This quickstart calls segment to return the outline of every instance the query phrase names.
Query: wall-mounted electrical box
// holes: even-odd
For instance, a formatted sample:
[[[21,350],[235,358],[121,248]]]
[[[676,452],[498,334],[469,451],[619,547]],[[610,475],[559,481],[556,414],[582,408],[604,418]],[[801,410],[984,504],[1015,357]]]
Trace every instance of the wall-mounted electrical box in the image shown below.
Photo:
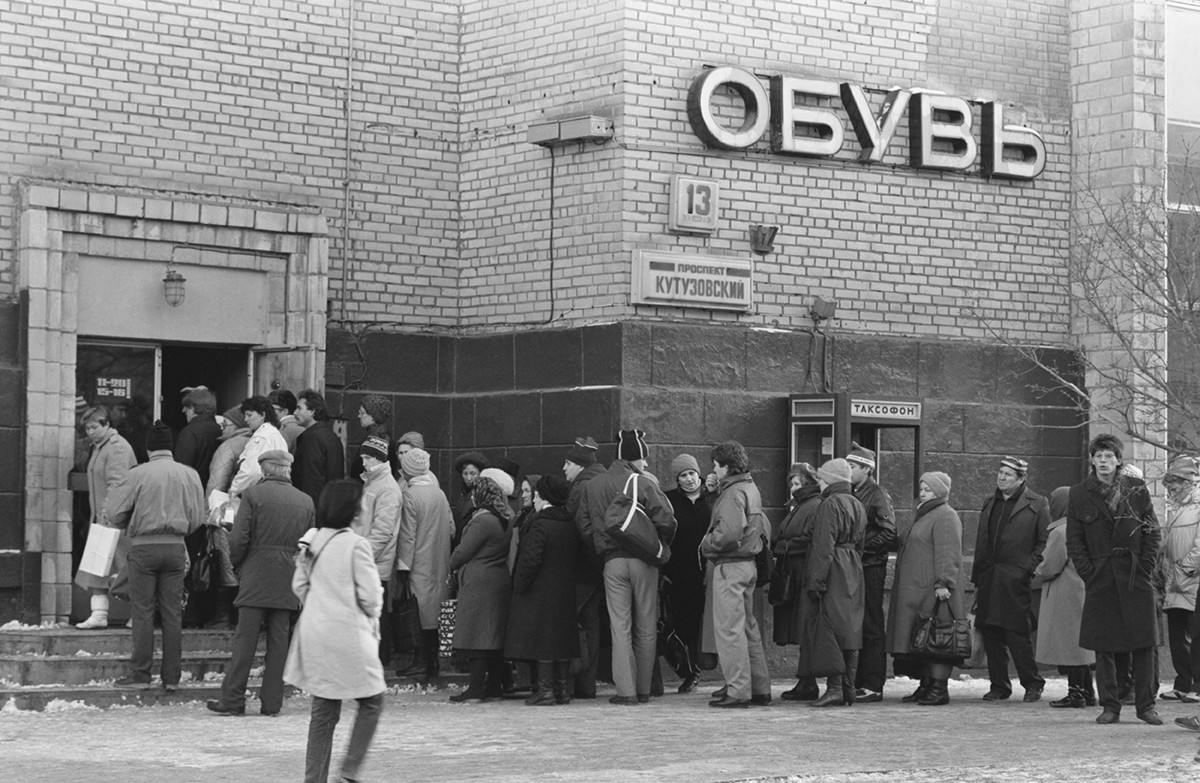
[[[527,142],[547,147],[586,142],[603,143],[613,138],[614,125],[611,119],[594,115],[584,116],[543,122],[532,124],[528,127]]]

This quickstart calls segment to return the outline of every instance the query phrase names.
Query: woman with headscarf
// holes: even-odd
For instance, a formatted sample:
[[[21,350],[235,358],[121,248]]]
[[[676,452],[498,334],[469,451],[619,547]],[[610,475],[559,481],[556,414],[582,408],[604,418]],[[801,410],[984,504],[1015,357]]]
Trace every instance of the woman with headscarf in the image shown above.
[[[1050,707],[1067,708],[1080,708],[1096,705],[1091,668],[1095,662],[1095,653],[1079,646],[1079,631],[1085,593],[1085,586],[1069,557],[1066,548],[1066,513],[1070,487],[1064,486],[1054,490],[1050,499],[1051,523],[1042,559],[1034,571],[1034,587],[1041,586],[1041,596],[1035,655],[1035,661],[1045,665],[1055,665],[1068,679],[1068,693],[1064,698],[1050,702]]]
[[[672,545],[672,556],[662,568],[665,598],[670,610],[670,620],[674,630],[689,650],[689,670],[676,672],[684,678],[678,689],[679,694],[694,691],[700,674],[699,661],[705,599],[705,570],[699,555],[700,543],[708,529],[711,520],[713,496],[705,490],[697,459],[686,453],[677,456],[671,463],[671,472],[677,486],[665,493],[674,511],[677,526]]]
[[[947,503],[952,481],[946,473],[928,472],[921,476],[917,506],[912,524],[901,525],[898,531],[899,545],[886,635],[887,650],[899,659],[906,656],[909,669],[919,668],[922,673],[919,687],[902,701],[926,706],[939,706],[949,703],[947,684],[953,666],[961,664],[962,660],[932,659],[910,653],[912,634],[919,614],[932,615],[938,602],[946,602],[956,618],[964,618],[961,580],[963,556],[962,549],[962,526],[958,513]]]
[[[574,574],[581,547],[573,516],[565,509],[571,486],[562,476],[547,475],[537,481],[533,497],[535,511],[524,523],[513,574],[513,596],[506,637],[505,658],[534,662],[532,694],[524,701],[529,706],[545,706],[570,703],[568,688],[571,659],[580,655],[574,596]]]
[[[449,699],[455,702],[478,701],[502,694],[505,684],[503,652],[512,584],[507,565],[510,538],[511,510],[508,500],[513,488],[511,477],[497,469],[487,469],[476,479],[471,493],[474,511],[463,530],[461,540],[452,553],[449,565],[459,584],[453,648],[471,662],[468,688]]]
[[[803,636],[800,611],[803,604],[800,594],[805,572],[805,561],[812,538],[813,525],[821,499],[821,491],[815,467],[807,463],[795,463],[789,476],[790,498],[787,515],[777,528],[777,533],[773,546],[777,567],[772,581],[790,579],[793,586],[793,593],[788,601],[774,605],[774,642],[778,645],[803,644]],[[819,698],[819,689],[814,677],[800,677],[793,688],[782,693],[780,698],[790,701],[810,701]]]

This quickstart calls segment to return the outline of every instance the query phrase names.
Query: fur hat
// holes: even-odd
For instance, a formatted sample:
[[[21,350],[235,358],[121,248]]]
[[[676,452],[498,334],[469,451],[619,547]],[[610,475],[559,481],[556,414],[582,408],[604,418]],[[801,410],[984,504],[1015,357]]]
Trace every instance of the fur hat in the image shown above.
[[[146,447],[147,451],[172,451],[174,442],[172,430],[160,420],[157,420],[148,432],[146,439]]]
[[[471,451],[461,455],[455,459],[453,464],[454,472],[460,474],[465,466],[469,464],[474,466],[481,471],[491,466],[486,456],[477,451]]]
[[[849,463],[855,463],[873,470],[876,468],[876,456],[874,451],[867,449],[852,441],[850,451],[845,458]]]
[[[425,442],[422,434],[415,431],[411,431],[405,433],[397,439],[397,445],[404,444],[408,444],[418,449],[425,449]]]
[[[267,451],[258,456],[258,461],[260,465],[273,464],[283,466],[291,466],[294,459],[292,455],[287,451],[275,449]]]
[[[401,455],[400,460],[401,469],[407,475],[415,477],[427,473],[430,468],[430,454],[421,448],[416,447]]]
[[[365,455],[374,457],[383,462],[389,461],[389,445],[387,440],[378,436],[370,436],[364,441],[360,447],[359,452],[360,457]]]
[[[389,399],[381,395],[375,394],[368,394],[361,399],[360,405],[367,414],[374,420],[376,424],[385,424],[391,416],[392,412],[392,405]]]
[[[671,461],[671,476],[677,479],[679,475],[688,470],[695,471],[698,475],[700,472],[698,461],[692,455],[684,453],[677,456]]]
[[[1009,456],[1005,456],[1001,461],[1000,466],[1009,468],[1020,476],[1025,476],[1028,471],[1028,467],[1029,463],[1025,460],[1018,458]]]
[[[924,473],[920,478],[920,482],[924,483],[929,486],[930,490],[934,493],[935,497],[942,498],[948,497],[952,484],[951,478],[944,472],[933,471]]]
[[[565,505],[569,497],[571,486],[562,475],[554,474],[548,474],[540,478],[536,483],[535,490],[539,496],[552,505],[557,506]]]
[[[642,430],[632,429],[630,430],[623,430],[619,432],[618,455],[619,459],[631,462],[648,458],[648,448],[644,440],[645,434]]]
[[[484,478],[489,479],[495,483],[506,497],[512,497],[515,489],[515,481],[513,477],[502,469],[492,467],[488,467],[481,471],[480,478]]]
[[[851,471],[849,462],[845,459],[838,458],[827,461],[817,470],[817,475],[819,479],[824,481],[829,484],[842,483],[847,483],[851,481]]]

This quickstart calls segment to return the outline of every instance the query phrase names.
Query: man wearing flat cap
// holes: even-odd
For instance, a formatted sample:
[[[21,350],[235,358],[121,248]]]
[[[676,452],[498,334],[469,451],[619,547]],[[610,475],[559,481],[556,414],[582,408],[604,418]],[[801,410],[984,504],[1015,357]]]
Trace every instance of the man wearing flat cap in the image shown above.
[[[881,702],[884,683],[887,676],[884,605],[885,585],[889,553],[897,549],[897,534],[893,507],[889,493],[874,480],[876,469],[876,453],[853,442],[845,460],[850,465],[852,494],[863,506],[868,516],[862,558],[864,585],[864,618],[862,632],[862,648],[859,659],[855,685],[857,703]]]
[[[231,645],[231,658],[225,672],[220,699],[207,701],[208,710],[225,715],[242,715],[245,711],[245,692],[261,629],[266,631],[266,648],[260,699],[260,714],[271,716],[280,713],[283,701],[283,674],[288,649],[292,614],[300,609],[300,603],[291,588],[297,542],[315,522],[314,504],[310,497],[291,483],[292,455],[285,450],[270,450],[257,457],[264,478],[243,493],[230,536],[230,557],[238,576],[239,589],[235,604],[238,608],[238,621]]]
[[[1012,692],[1008,660],[1010,653],[1024,691],[1024,702],[1039,701],[1045,684],[1034,660],[1032,640],[1032,578],[1046,544],[1051,520],[1048,500],[1026,486],[1028,463],[1023,459],[1005,456],[997,469],[996,491],[983,505],[979,519],[971,579],[976,587],[976,627],[983,638],[991,686],[984,699],[989,701],[1006,700]]]

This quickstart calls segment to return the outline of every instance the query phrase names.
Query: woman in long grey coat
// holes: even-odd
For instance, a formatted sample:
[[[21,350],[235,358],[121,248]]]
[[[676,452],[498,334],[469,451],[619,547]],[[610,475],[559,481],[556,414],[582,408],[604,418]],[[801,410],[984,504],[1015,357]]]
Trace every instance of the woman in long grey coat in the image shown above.
[[[784,579],[783,572],[789,572],[794,586],[791,600],[774,606],[773,638],[776,645],[803,644],[801,609],[804,603],[802,597],[806,560],[817,510],[821,502],[821,491],[815,469],[807,463],[796,463],[789,477],[791,500],[788,514],[776,529],[777,535],[772,547],[777,560],[777,573],[773,579]],[[788,701],[815,700],[820,694],[814,677],[799,677],[796,686],[782,693],[781,698]]]
[[[358,510],[363,486],[352,480],[339,480],[328,483],[319,499],[316,511],[317,526],[302,537],[291,588],[304,605],[293,635],[283,679],[313,696],[307,748],[304,783],[324,783],[328,780],[333,735],[344,699],[356,699],[359,708],[340,775],[345,779],[356,779],[382,712],[386,684],[378,655],[379,625],[383,593],[370,542],[348,529]]]
[[[450,699],[456,702],[479,700],[502,691],[503,648],[512,588],[507,563],[510,541],[510,508],[507,495],[493,479],[481,477],[475,481],[472,493],[475,510],[463,531],[461,541],[452,553],[449,567],[457,576],[459,586],[456,620],[453,642],[454,649],[470,660],[470,678],[468,688]]]
[[[1049,535],[1042,559],[1035,571],[1035,585],[1041,584],[1041,598],[1035,656],[1039,663],[1057,666],[1068,679],[1068,693],[1064,698],[1050,702],[1051,707],[1080,708],[1097,704],[1090,670],[1095,661],[1095,653],[1079,646],[1079,628],[1085,596],[1085,586],[1071,562],[1066,549],[1066,512],[1070,487],[1064,486],[1054,490],[1049,501],[1053,520],[1049,528]]]
[[[961,581],[963,557],[961,519],[947,502],[952,480],[944,472],[927,472],[920,477],[918,504],[912,524],[898,530],[900,546],[897,557],[886,638],[887,650],[898,658],[906,656],[923,671],[920,686],[902,701],[928,706],[940,706],[949,702],[947,684],[953,665],[962,661],[934,659],[914,655],[910,652],[913,629],[919,613],[933,614],[938,603],[946,603],[956,618],[964,618]]]

